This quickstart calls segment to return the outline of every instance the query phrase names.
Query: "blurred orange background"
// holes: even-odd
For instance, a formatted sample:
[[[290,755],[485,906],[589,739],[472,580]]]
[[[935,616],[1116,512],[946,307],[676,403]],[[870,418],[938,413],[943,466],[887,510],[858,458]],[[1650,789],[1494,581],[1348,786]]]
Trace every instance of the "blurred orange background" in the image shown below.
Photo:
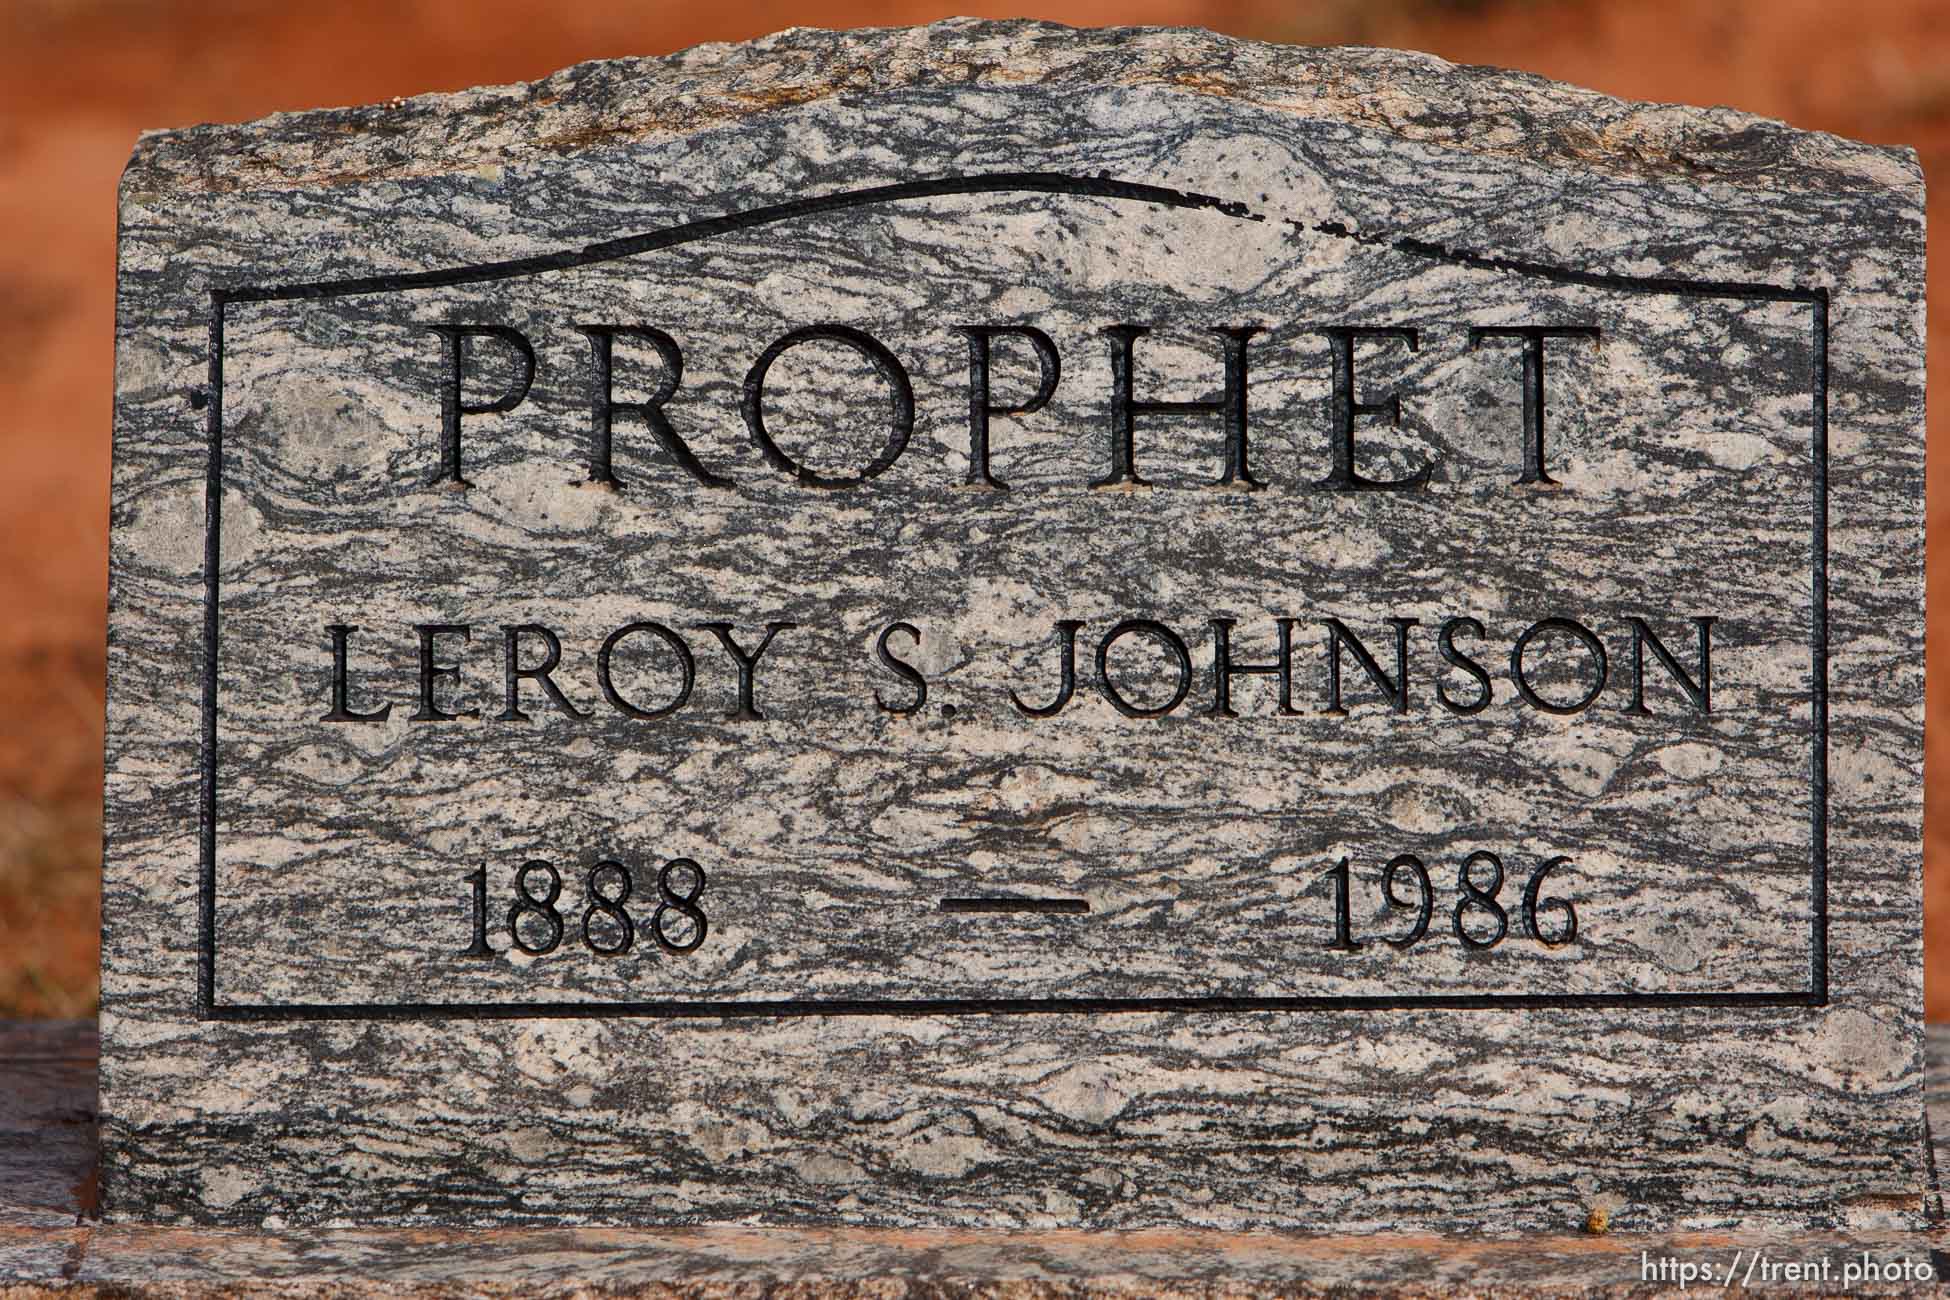
[[[1950,5],[1941,0],[1656,0],[1635,4],[1580,0],[1086,0],[1008,6],[919,0],[719,0],[707,5],[588,0],[557,8],[523,0],[344,0],[325,6],[271,0],[0,0],[0,611],[0,955],[0,1016],[91,1015],[97,1002],[101,776],[116,181],[138,131],[539,77],[582,59],[666,53],[701,41],[738,41],[790,26],[904,25],[956,14],[1041,17],[1080,25],[1173,23],[1280,42],[1383,44],[1429,51],[1456,61],[1519,68],[1631,98],[1729,106],[1876,142],[1916,146],[1931,176],[1950,160]],[[1950,1020],[1950,834],[1941,797],[1927,807],[1926,886],[1930,1017]],[[1929,772],[1943,772],[1949,681],[1942,671],[1945,558],[1932,547]],[[1945,422],[1933,414],[1930,431],[1930,532],[1943,543]],[[1947,336],[1942,292],[1932,293],[1930,351],[1938,359]]]

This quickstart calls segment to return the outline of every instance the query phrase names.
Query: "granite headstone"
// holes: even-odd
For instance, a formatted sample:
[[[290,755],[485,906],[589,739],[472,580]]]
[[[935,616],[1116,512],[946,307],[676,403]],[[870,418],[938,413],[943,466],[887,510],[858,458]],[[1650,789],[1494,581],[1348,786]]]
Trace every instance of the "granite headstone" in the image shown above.
[[[1901,1223],[1922,1205],[1923,189],[1915,157],[1724,111],[1630,104],[1530,77],[1382,50],[1281,48],[1194,33],[959,21],[911,31],[813,32],[574,68],[537,83],[144,136],[121,189],[102,1031],[103,1207],[112,1218],[221,1222],[797,1222],[1529,1228]]]

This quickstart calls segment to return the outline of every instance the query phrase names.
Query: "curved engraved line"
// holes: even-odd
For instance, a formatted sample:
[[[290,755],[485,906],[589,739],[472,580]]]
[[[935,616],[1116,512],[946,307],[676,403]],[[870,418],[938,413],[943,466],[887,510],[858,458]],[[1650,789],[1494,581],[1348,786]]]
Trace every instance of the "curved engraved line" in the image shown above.
[[[1754,282],[1690,280],[1676,277],[1645,277],[1586,271],[1479,253],[1410,237],[1360,234],[1340,222],[1328,221],[1301,228],[1334,237],[1462,267],[1515,274],[1568,285],[1679,296],[1815,304],[1825,304],[1829,298],[1827,289]]]
[[[906,199],[982,193],[1051,193],[1114,199],[1217,212],[1236,219],[1263,222],[1267,218],[1242,201],[1136,182],[1037,171],[936,177],[834,193],[738,212],[551,254],[423,272],[266,286],[218,287],[211,292],[216,304],[322,299],[489,282],[601,263],[797,218]],[[1782,302],[1826,303],[1826,289],[1733,281],[1702,281],[1593,272],[1483,254],[1414,238],[1359,233],[1338,220],[1309,223],[1288,220],[1294,229],[1472,269],[1508,273],[1564,284],[1631,292]]]
[[[939,177],[835,193],[706,219],[553,254],[409,274],[215,290],[222,302],[256,302],[326,298],[486,282],[600,263],[805,216],[906,199],[991,192],[1039,192],[1119,199],[1174,207],[1212,210],[1243,220],[1264,221],[1242,203],[1148,184],[1048,173],[1027,172]]]

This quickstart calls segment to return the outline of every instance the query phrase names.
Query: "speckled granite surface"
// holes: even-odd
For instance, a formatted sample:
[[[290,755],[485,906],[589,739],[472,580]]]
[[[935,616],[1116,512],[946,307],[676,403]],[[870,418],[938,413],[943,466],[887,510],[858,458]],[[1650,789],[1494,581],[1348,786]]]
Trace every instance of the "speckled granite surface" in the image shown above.
[[[1545,1235],[1520,1237],[1234,1233],[1188,1230],[1117,1233],[834,1228],[524,1229],[294,1229],[277,1232],[98,1224],[92,1217],[94,1043],[91,1024],[0,1024],[0,1294],[209,1295],[626,1295],[983,1296],[1384,1294],[1389,1295],[1670,1295],[1734,1282],[1740,1290],[1776,1290],[1825,1278],[1826,1290],[1862,1294],[1933,1294],[1929,1276],[1950,1277],[1940,1189],[1931,1181],[1924,1229],[1912,1232]],[[1935,1133],[1950,1131],[1949,1040],[1939,1029],[1928,1039],[1929,1109]],[[58,1076],[65,1092],[50,1105],[32,1081]]]
[[[122,186],[104,950],[103,1210],[111,1219],[217,1223],[829,1224],[1563,1231],[1601,1209],[1624,1230],[1895,1229],[1921,1221],[1922,187],[1913,157],[1723,112],[1645,106],[1407,53],[1262,47],[1195,33],[954,23],[912,32],[817,33],[568,70],[545,83],[144,137]],[[1530,326],[1585,331],[1547,340],[1544,446],[1527,468],[1521,339],[1474,332]],[[1271,664],[1286,628],[1292,680],[1214,673],[1220,629],[1235,667]],[[971,416],[975,326],[991,326],[988,397]],[[995,898],[1049,902],[1033,912],[943,909]],[[602,349],[616,406],[603,458]],[[1075,693],[1058,691],[1066,636],[1075,636]],[[989,405],[989,478],[971,447]]]

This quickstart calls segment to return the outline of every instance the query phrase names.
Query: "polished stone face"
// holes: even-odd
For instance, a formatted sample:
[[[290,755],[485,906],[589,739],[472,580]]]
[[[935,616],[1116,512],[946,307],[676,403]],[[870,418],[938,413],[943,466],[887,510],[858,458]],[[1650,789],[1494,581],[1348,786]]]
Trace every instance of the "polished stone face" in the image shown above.
[[[1615,1226],[1902,1222],[1921,1211],[1922,188],[1913,157],[1724,112],[1642,106],[1410,54],[1259,47],[1196,34],[961,22],[908,32],[816,33],[575,69],[529,86],[145,137],[122,187],[103,1020],[104,1199],[112,1216],[221,1221],[802,1222],[1563,1227],[1602,1207]]]

